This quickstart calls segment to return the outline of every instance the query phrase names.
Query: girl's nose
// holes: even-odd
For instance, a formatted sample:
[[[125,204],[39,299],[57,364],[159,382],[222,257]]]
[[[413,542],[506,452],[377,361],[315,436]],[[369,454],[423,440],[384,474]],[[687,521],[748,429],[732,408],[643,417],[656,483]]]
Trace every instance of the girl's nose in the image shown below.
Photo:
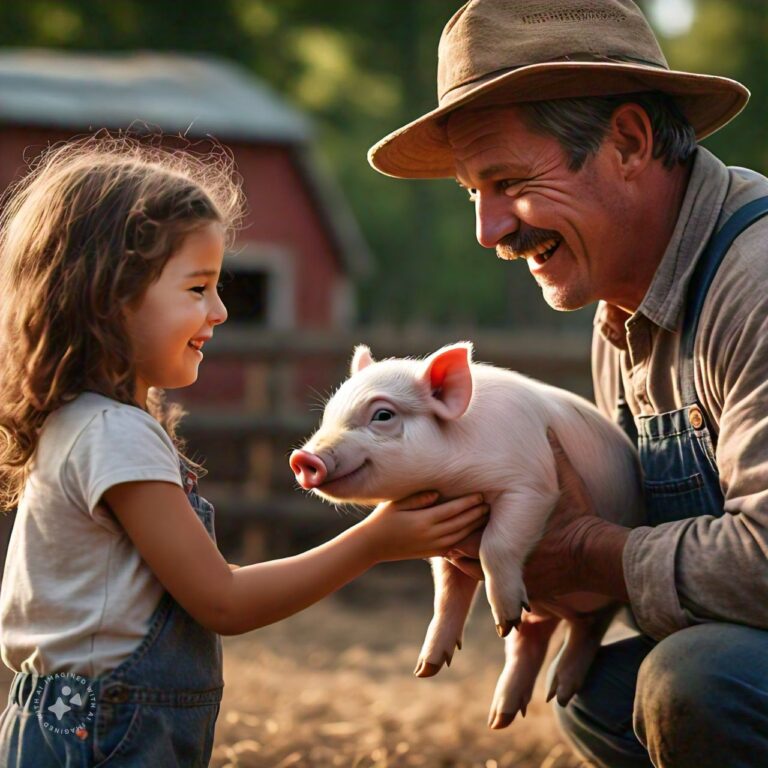
[[[228,314],[226,307],[220,297],[216,294],[215,302],[209,313],[209,322],[213,325],[221,324],[227,320]]]

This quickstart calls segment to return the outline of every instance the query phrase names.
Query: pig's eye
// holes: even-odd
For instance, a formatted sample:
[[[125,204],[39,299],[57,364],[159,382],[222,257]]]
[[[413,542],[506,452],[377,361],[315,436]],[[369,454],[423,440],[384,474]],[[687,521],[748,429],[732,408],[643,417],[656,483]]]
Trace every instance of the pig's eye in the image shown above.
[[[384,422],[389,421],[394,418],[395,414],[392,410],[381,408],[374,413],[372,418],[372,422]]]

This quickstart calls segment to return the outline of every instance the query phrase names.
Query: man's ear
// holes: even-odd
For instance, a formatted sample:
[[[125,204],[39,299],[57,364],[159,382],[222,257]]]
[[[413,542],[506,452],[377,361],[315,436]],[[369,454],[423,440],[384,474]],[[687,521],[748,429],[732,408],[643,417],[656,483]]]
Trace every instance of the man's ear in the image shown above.
[[[457,419],[466,412],[472,397],[473,385],[470,365],[473,346],[469,341],[444,347],[431,355],[423,362],[419,377],[429,388],[431,395],[430,405],[438,417],[447,420]]]
[[[623,176],[627,180],[632,180],[644,170],[653,157],[653,130],[649,116],[641,106],[635,103],[629,102],[618,106],[611,117],[610,137],[615,147]]]

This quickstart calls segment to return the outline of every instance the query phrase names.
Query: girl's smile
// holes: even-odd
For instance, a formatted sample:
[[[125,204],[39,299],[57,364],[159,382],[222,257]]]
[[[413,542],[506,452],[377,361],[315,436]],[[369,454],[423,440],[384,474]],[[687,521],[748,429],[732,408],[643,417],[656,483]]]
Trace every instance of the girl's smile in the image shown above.
[[[133,349],[136,371],[136,399],[139,404],[144,405],[149,387],[174,388],[187,386],[197,379],[199,363],[203,360],[203,346],[213,336],[213,328],[227,319],[227,311],[216,291],[224,254],[224,235],[221,225],[212,221],[186,236],[181,246],[169,259],[157,281],[151,284],[142,298],[126,311],[126,325]]]

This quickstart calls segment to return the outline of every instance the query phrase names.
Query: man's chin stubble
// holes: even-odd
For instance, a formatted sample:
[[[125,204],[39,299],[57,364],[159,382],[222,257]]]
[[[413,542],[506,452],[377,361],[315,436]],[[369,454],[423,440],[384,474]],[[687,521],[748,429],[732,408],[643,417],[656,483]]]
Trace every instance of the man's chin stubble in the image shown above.
[[[550,286],[543,286],[537,282],[543,297],[547,304],[556,311],[565,312],[575,311],[584,307],[590,302],[578,293],[558,287]]]

